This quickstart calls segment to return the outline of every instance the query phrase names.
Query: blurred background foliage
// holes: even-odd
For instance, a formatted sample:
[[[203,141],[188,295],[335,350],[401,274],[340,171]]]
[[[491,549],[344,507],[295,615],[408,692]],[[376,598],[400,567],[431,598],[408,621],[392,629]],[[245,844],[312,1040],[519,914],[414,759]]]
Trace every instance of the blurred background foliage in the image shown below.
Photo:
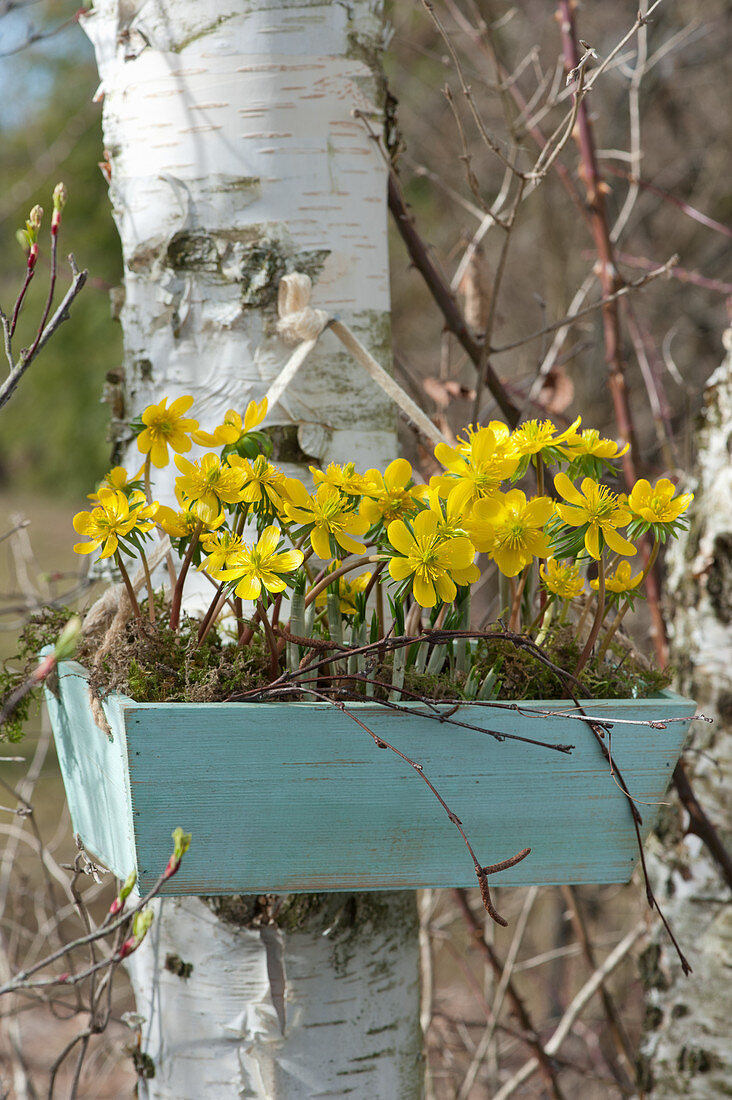
[[[71,320],[63,325],[25,377],[4,412],[0,441],[0,488],[18,493],[38,492],[60,498],[79,498],[108,467],[110,446],[106,441],[107,409],[101,402],[106,372],[120,364],[122,352],[121,330],[110,318],[109,289],[122,281],[119,242],[111,214],[106,182],[97,164],[102,160],[101,105],[91,102],[99,81],[90,44],[75,23],[58,34],[8,55],[33,32],[54,28],[73,12],[73,6],[56,2],[22,9],[0,20],[0,94],[9,108],[0,118],[0,305],[10,313],[25,273],[24,254],[15,237],[36,202],[45,209],[39,264],[17,329],[16,351],[32,342],[48,289],[49,236],[53,186],[61,179],[69,192],[59,240],[59,273],[56,296],[57,304],[71,281],[67,255],[72,251],[80,268],[89,269],[89,281],[72,308]]]

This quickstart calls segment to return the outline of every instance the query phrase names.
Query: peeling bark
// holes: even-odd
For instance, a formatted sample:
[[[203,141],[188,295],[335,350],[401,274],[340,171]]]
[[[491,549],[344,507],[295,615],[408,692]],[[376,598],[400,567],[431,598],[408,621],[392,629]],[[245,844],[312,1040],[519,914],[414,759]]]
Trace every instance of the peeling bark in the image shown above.
[[[646,990],[646,1031],[641,1061],[641,1083],[654,1100],[682,1097],[686,1100],[713,1100],[732,1095],[732,1053],[729,1036],[731,1007],[732,919],[729,892],[708,852],[695,835],[685,835],[686,815],[678,803],[664,810],[649,855],[659,899],[695,972],[685,979],[673,952],[661,934],[650,942],[642,958],[642,974]],[[699,442],[698,473],[689,532],[668,554],[668,593],[673,602],[672,629],[673,660],[677,664],[680,691],[697,701],[698,708],[715,721],[712,726],[696,722],[684,762],[698,799],[728,845],[732,839],[732,796],[729,780],[732,770],[732,443],[732,329],[725,334],[726,358],[707,385]]]

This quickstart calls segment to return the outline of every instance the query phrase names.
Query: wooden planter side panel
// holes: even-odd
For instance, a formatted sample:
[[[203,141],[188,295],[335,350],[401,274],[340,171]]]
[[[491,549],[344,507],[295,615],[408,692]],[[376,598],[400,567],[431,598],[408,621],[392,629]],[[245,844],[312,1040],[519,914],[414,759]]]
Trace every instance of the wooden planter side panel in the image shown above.
[[[191,849],[165,892],[179,894],[404,888],[476,885],[472,862],[453,824],[416,772],[388,750],[382,750],[351,720],[329,704],[139,704],[124,700],[107,710],[115,719],[115,758],[104,734],[86,719],[85,740],[95,736],[94,769],[76,766],[67,788],[75,826],[89,848],[122,876],[135,864],[128,831],[133,829],[141,891],[149,890],[168,860],[172,829],[179,824],[194,836]],[[532,854],[516,867],[492,879],[501,884],[627,882],[639,856],[629,808],[586,724],[566,718],[528,718],[515,711],[464,707],[454,716],[489,730],[575,746],[571,755],[391,711],[374,703],[348,705],[376,733],[418,762],[462,823],[481,863],[494,863],[530,846]],[[649,832],[681,749],[688,725],[678,722],[663,729],[615,724],[610,733],[613,758],[641,807],[643,837]],[[693,714],[693,704],[669,693],[654,700],[586,703],[589,714],[652,720]],[[90,807],[79,808],[88,784],[99,783],[103,771],[113,793],[93,793]],[[117,830],[113,839],[104,832],[112,826],[98,822],[107,798]],[[69,692],[67,707],[78,707],[87,693],[82,679],[83,690]],[[61,740],[83,727],[81,719],[62,727]],[[131,811],[121,807],[123,787],[128,786]]]
[[[75,833],[80,835],[86,848],[123,879],[136,865],[136,850],[130,803],[125,727],[121,697],[113,697],[104,704],[104,712],[111,731],[111,738],[96,725],[91,713],[86,670],[74,662],[64,662],[59,667],[59,699],[48,689],[45,694],[54,731],[58,756]]]

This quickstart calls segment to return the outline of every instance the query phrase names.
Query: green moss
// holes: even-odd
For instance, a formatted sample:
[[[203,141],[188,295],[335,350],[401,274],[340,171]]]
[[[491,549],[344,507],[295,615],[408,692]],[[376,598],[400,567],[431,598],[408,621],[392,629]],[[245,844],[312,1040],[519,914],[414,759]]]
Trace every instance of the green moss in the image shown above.
[[[16,657],[11,661],[4,662],[0,670],[0,702],[4,704],[20,691],[37,665],[39,652],[48,645],[53,645],[73,613],[65,607],[47,607],[29,619],[20,635]],[[0,741],[16,743],[23,739],[23,728],[35,699],[35,693],[28,692],[13,707],[12,712],[0,726]],[[54,687],[49,678],[48,687]]]
[[[213,631],[198,645],[198,622],[184,618],[179,631],[171,631],[167,621],[167,609],[160,603],[157,609],[157,621],[153,628],[146,619],[129,621],[122,636],[100,662],[96,659],[100,638],[86,637],[78,653],[78,660],[89,668],[92,686],[102,694],[116,690],[138,701],[153,702],[215,702],[262,684],[268,680],[269,657],[261,638],[256,634],[250,646],[243,648],[226,643]],[[142,603],[143,616],[147,607]]]

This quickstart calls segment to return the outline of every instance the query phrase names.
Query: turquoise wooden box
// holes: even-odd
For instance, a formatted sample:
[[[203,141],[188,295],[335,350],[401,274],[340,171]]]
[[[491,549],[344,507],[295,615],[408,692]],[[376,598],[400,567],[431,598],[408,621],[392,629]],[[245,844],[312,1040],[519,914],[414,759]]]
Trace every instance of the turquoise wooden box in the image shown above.
[[[172,895],[476,886],[474,867],[458,832],[414,769],[381,748],[348,717],[327,703],[141,704],[115,694],[104,703],[111,739],[93,722],[85,670],[73,661],[59,667],[58,694],[46,693],[74,828],[87,849],[121,878],[136,867],[140,892],[147,892],[167,863],[175,825],[192,833],[192,843],[179,872],[162,891]],[[515,710],[465,705],[452,717],[489,730],[575,746],[570,755],[514,740],[498,741],[491,735],[366,703],[347,704],[372,730],[418,762],[460,820],[481,864],[493,864],[530,846],[530,857],[490,881],[507,885],[626,882],[639,856],[628,803],[615,781],[587,723],[569,718],[528,717]],[[695,704],[667,691],[652,699],[585,703],[586,713],[610,722],[610,750],[643,816],[642,836],[648,835],[683,745],[688,722],[677,721],[659,729],[620,721],[691,717]],[[565,711],[571,703],[522,703]]]

